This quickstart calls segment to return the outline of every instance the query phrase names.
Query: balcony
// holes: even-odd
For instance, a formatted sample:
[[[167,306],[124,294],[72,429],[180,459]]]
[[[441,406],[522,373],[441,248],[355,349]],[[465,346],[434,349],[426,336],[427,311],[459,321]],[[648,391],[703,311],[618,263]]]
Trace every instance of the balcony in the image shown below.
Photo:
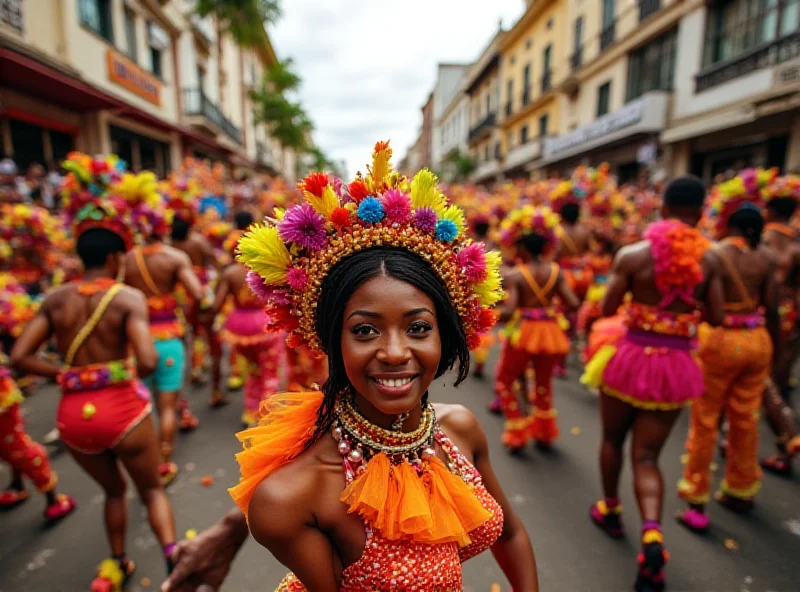
[[[479,183],[490,181],[497,177],[501,173],[501,169],[499,161],[495,159],[491,159],[480,163],[471,176],[471,180],[474,182]]]
[[[541,82],[541,89],[542,93],[549,91],[552,87],[552,71],[548,70],[542,77]]]
[[[570,58],[571,69],[573,72],[577,70],[582,66],[583,62],[582,55],[583,51],[583,47],[578,47],[575,52]]]
[[[479,140],[489,135],[496,124],[496,113],[491,113],[475,127],[470,129],[468,140],[471,142]]]
[[[778,39],[762,44],[728,60],[711,65],[707,67],[695,77],[696,94],[702,92],[758,70],[779,64],[800,56],[800,32],[796,31]]]
[[[240,129],[227,119],[217,105],[207,97],[203,90],[198,88],[183,89],[183,100],[184,112],[187,117],[198,118],[202,121],[201,125],[213,133],[223,133],[238,144],[242,144],[242,137]]]
[[[600,38],[600,50],[602,51],[614,42],[615,38],[615,28],[616,22],[614,21],[601,31]]]
[[[514,169],[527,168],[536,160],[540,158],[542,154],[542,141],[540,137],[523,145],[515,147],[508,152],[504,161],[504,170],[509,171]]]
[[[639,8],[639,21],[642,22],[643,21],[657,12],[661,9],[661,0],[638,0]]]

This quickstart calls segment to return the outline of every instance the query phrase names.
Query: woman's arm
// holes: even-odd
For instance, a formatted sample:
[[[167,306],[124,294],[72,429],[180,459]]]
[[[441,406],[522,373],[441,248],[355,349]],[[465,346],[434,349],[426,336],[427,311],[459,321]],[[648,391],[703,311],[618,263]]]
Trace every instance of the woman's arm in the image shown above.
[[[488,444],[484,431],[472,412],[461,406],[453,405],[442,421],[445,427],[471,448],[474,465],[480,474],[487,490],[503,509],[504,519],[503,532],[491,549],[494,556],[513,588],[514,592],[539,592],[536,562],[532,546],[525,527],[506,497],[495,475],[489,459]]]
[[[266,548],[303,583],[308,592],[339,592],[334,567],[334,550],[329,539],[316,525],[311,509],[313,500],[318,494],[311,480],[294,471],[282,474],[277,473],[270,476],[257,487],[249,504],[249,523],[250,531],[256,541]]]

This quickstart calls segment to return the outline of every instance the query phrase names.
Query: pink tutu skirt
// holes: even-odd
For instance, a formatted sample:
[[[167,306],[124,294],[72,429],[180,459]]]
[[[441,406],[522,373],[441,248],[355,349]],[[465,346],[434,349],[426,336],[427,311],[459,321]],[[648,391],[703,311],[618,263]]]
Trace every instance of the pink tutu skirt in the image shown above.
[[[684,338],[632,330],[616,345],[616,350],[611,356],[602,372],[601,390],[638,408],[662,410],[678,409],[689,404],[702,395],[704,387],[702,372],[693,355],[694,341]]]
[[[256,343],[269,341],[273,339],[273,335],[266,333],[265,329],[269,318],[262,308],[255,309],[235,308],[227,318],[221,332],[221,336],[223,340],[234,345],[252,345]]]

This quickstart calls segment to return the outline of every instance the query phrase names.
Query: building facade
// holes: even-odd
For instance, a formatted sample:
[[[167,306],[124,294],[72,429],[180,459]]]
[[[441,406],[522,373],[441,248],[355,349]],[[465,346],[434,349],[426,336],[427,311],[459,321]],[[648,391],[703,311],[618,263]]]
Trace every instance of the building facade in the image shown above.
[[[500,50],[503,67],[503,77],[501,81],[500,123],[504,158],[502,168],[506,177],[526,177],[539,168],[544,140],[548,135],[557,134],[560,128],[560,105],[557,88],[567,71],[566,58],[567,0],[540,0],[529,2],[525,13],[503,39]]]
[[[464,85],[464,89],[469,101],[469,123],[468,146],[477,166],[472,176],[472,181],[483,184],[490,184],[502,179],[503,173],[501,164],[502,156],[502,139],[499,124],[500,96],[500,85],[503,78],[503,67],[500,50],[506,32],[501,27],[468,72]]]
[[[180,164],[184,156],[195,155],[223,160],[235,167],[285,173],[283,151],[276,148],[254,124],[248,93],[266,67],[276,59],[265,31],[263,48],[243,50],[212,19],[198,20],[192,13],[193,2],[182,0],[13,0],[12,7],[1,14],[0,31],[0,150],[24,168],[34,162],[55,166],[72,150],[119,154],[134,171],[149,169],[162,176]]]
[[[733,0],[726,3],[706,4],[696,3],[681,21],[677,34],[677,69],[671,122],[660,138],[669,151],[671,171],[675,174],[691,172],[710,182],[719,174],[749,166],[776,166],[785,171],[800,172],[800,2],[793,0],[755,1]]]
[[[467,133],[466,123],[459,120],[460,111],[456,105],[463,104],[462,99],[464,95],[462,86],[464,77],[469,65],[465,64],[438,64],[437,79],[434,89],[433,96],[431,166],[435,171],[442,171],[445,157],[452,149],[461,150],[465,149]],[[462,137],[464,141],[462,147]]]

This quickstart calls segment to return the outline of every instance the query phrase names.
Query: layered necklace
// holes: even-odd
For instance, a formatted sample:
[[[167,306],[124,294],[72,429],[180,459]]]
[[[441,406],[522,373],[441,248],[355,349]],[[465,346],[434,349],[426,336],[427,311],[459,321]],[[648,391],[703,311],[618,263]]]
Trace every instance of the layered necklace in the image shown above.
[[[434,448],[436,421],[433,406],[429,403],[423,405],[419,427],[411,432],[402,432],[402,421],[408,414],[400,415],[388,430],[375,425],[361,415],[355,407],[354,396],[348,393],[341,397],[336,409],[336,418],[331,432],[333,437],[338,443],[338,450],[345,460],[345,468],[349,479],[363,472],[368,462],[375,456],[381,453],[385,454],[393,464],[409,463],[421,472],[421,461],[433,458],[436,454]]]

